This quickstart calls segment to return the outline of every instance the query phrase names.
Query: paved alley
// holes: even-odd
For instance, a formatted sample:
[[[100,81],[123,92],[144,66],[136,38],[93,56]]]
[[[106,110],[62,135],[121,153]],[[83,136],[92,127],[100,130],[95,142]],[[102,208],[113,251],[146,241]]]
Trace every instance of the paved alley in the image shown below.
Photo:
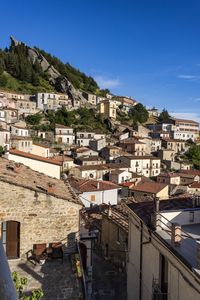
[[[92,300],[113,300],[111,299],[120,300],[126,300],[126,278],[125,274],[118,271],[110,262],[106,261],[102,258],[95,254],[94,253],[93,260],[93,289]]]

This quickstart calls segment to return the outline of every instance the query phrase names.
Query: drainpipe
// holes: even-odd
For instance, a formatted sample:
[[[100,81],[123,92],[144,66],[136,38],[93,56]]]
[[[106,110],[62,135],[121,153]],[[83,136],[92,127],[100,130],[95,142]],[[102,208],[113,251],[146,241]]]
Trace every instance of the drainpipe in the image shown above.
[[[17,300],[19,299],[16,292],[11,275],[10,269],[8,263],[3,246],[1,240],[0,241],[0,299],[2,300],[6,300],[8,299],[13,300]]]

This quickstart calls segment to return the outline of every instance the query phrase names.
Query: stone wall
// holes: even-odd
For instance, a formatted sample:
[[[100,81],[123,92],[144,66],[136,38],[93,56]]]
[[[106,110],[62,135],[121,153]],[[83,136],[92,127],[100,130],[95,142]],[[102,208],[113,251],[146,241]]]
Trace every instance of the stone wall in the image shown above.
[[[20,222],[20,256],[24,256],[26,252],[33,248],[33,244],[42,243],[49,243],[62,241],[67,247],[72,246],[79,231],[79,210],[81,206],[63,199],[57,198],[42,192],[38,192],[38,200],[36,200],[35,191],[22,187],[0,181],[0,228],[3,221],[16,221]]]
[[[126,269],[126,254],[127,246],[126,242],[128,239],[128,233],[123,230],[119,226],[106,216],[102,214],[102,223],[101,240],[101,244],[104,256],[106,256],[106,243],[107,245],[108,253],[108,257],[114,265],[125,271]]]

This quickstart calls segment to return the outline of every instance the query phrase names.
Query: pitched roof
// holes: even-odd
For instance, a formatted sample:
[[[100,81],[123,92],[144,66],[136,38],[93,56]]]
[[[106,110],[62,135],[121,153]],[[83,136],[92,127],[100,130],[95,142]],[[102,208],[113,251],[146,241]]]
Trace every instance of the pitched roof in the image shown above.
[[[59,124],[55,124],[55,128],[59,128],[68,129],[74,129],[71,127]]]
[[[192,183],[189,187],[192,188],[200,189],[200,182],[196,182]]]
[[[181,173],[189,174],[191,175],[198,176],[196,175],[200,176],[200,170],[196,170],[193,169],[189,170],[181,170]]]
[[[78,157],[77,159],[83,161],[105,161],[105,160],[98,156],[88,156],[90,157],[86,156],[80,156],[82,157]]]
[[[121,156],[117,158],[124,157],[128,158],[126,159],[135,160],[147,159],[154,160],[160,160],[160,158],[153,156],[147,155],[141,156],[137,155],[139,156],[135,155],[129,155],[125,156]]]
[[[76,168],[78,168],[81,170],[79,171],[95,170],[106,170],[120,168],[118,169],[122,168],[121,169],[125,168],[129,168],[126,164],[120,163],[108,163],[106,164],[91,165],[81,166]]]
[[[145,181],[145,182],[140,183],[136,186],[134,186],[134,187],[130,189],[134,191],[145,192],[155,194],[156,194],[162,190],[169,185],[161,183],[155,182],[149,182]]]
[[[121,140],[120,143],[121,144],[146,144],[142,142],[135,138],[126,138],[128,139]]]
[[[173,118],[171,119],[178,123],[180,122],[181,123],[192,123],[197,125],[200,123],[198,122],[193,120],[181,119]]]
[[[4,158],[0,158],[0,181],[6,182],[15,185],[23,187],[29,189],[34,190],[38,192],[51,194],[58,198],[64,199],[68,201],[73,202],[82,206],[81,202],[72,190],[70,186],[68,186],[61,180],[54,178],[50,177],[46,175],[33,170],[22,164],[16,163],[8,160]],[[51,192],[48,192],[49,186],[52,186]]]
[[[56,161],[51,158],[47,158],[40,156],[32,154],[18,150],[14,149],[10,149],[9,152],[11,154],[27,158],[30,158],[31,159],[40,161],[52,164],[62,166],[62,163],[58,161]]]
[[[107,190],[118,189],[119,187],[119,186],[111,182],[107,181],[101,181],[86,179],[81,178],[69,177],[69,179],[68,180],[72,188],[76,191],[80,193],[86,192],[97,191],[102,191]]]
[[[160,177],[165,177],[169,178],[180,177],[180,174],[179,173],[175,173],[170,172],[166,173],[162,173],[157,176]]]

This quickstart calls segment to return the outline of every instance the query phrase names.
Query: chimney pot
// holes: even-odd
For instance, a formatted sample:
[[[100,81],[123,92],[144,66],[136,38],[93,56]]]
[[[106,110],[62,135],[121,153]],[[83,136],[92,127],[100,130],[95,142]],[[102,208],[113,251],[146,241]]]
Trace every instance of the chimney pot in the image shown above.
[[[108,212],[108,216],[111,217],[112,213],[112,211],[110,203],[109,202]]]
[[[47,193],[54,193],[55,189],[54,190],[54,185],[50,183],[48,183]]]
[[[172,223],[171,232],[171,241],[172,245],[176,246],[174,247],[179,247],[181,244],[182,237],[181,236],[181,225],[177,223]]]

